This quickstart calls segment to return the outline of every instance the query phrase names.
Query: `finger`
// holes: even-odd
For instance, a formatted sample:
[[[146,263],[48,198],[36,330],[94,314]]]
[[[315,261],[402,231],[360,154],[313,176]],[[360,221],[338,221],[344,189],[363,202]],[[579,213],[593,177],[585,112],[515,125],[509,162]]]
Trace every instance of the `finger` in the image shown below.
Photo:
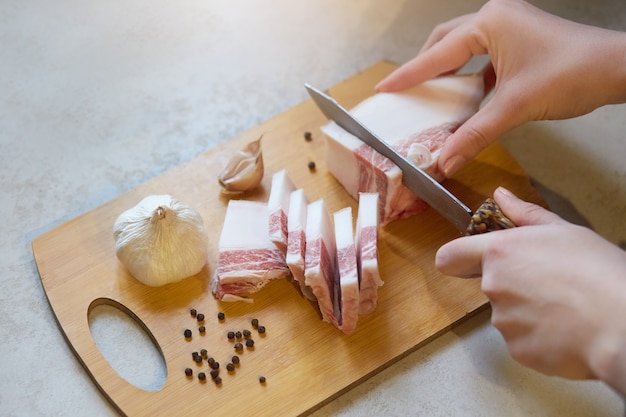
[[[482,263],[483,257],[490,234],[477,235],[459,238],[444,245],[436,252],[435,263],[440,272],[447,275],[464,278],[472,278],[482,276]]]
[[[475,13],[465,15],[456,17],[446,22],[437,25],[430,34],[420,50],[420,54],[427,50],[446,36],[451,31],[465,23],[473,17]]]
[[[498,187],[494,193],[494,198],[502,210],[502,212],[518,226],[540,225],[551,224],[566,224],[569,223],[559,216],[535,204],[521,200],[511,192],[503,187]]]
[[[379,92],[387,92],[400,91],[421,83],[443,73],[454,71],[462,66],[474,55],[474,51],[467,45],[465,31],[461,28],[457,28],[451,32],[445,37],[428,49],[400,67],[376,85],[375,89]]]
[[[497,90],[493,97],[476,113],[459,127],[446,141],[440,153],[438,164],[441,171],[447,177],[451,177],[464,165],[505,132],[523,123],[523,119],[512,110],[511,103],[507,102]]]

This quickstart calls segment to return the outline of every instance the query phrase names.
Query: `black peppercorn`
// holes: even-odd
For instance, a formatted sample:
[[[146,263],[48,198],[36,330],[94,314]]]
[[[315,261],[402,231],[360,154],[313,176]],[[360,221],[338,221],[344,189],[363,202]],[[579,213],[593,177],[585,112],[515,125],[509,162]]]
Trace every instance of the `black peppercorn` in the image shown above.
[[[215,359],[213,357],[209,357],[207,360],[207,361],[210,367],[211,365],[212,367],[213,363],[215,363]]]
[[[218,377],[219,375],[219,370],[217,369],[212,369],[210,372],[211,377],[214,379]]]
[[[237,331],[235,334],[235,335],[237,339],[241,339],[242,337],[242,333],[241,331]]]
[[[266,329],[265,330],[265,326],[259,326],[257,330],[259,331],[257,332],[261,334],[265,333]]]
[[[198,331],[199,329],[199,333],[203,334],[207,331],[206,330],[205,326],[199,326]]]
[[[197,321],[200,322],[204,321],[204,314],[200,313],[199,312],[196,316]]]
[[[193,375],[193,372],[191,368],[186,368],[185,371],[185,375],[189,377]]]
[[[192,308],[190,311],[190,313],[191,317],[195,318],[197,314],[197,310]]]
[[[210,367],[215,370],[215,369],[219,369],[220,365],[219,362],[215,361],[212,361],[214,362],[210,364]]]
[[[251,331],[247,329],[245,329],[245,331],[244,329],[242,333],[244,337],[245,338],[249,338],[251,335]]]
[[[235,337],[235,332],[233,331],[229,331],[227,334],[228,339],[234,339]]]
[[[189,329],[185,329],[184,332],[184,337],[187,338],[191,338],[192,334],[192,331]]]
[[[243,348],[243,344],[239,342],[235,343],[234,347],[236,351],[241,351]]]
[[[217,316],[219,320],[224,320],[225,318],[225,314],[223,312],[219,312]]]
[[[222,383],[222,381],[221,376],[220,378],[219,376],[215,378],[214,381],[216,385],[218,385]]]
[[[251,323],[252,327],[256,329],[258,327],[259,323],[258,319],[254,318],[251,321]]]
[[[202,381],[204,381],[206,378],[206,374],[204,372],[200,372],[199,374],[198,372],[198,379]]]
[[[311,171],[315,170],[316,166],[315,162],[313,161],[309,161],[308,166],[309,170]]]
[[[262,384],[266,383],[266,378],[264,376],[260,376],[259,378],[259,382]]]
[[[200,363],[202,362],[202,357],[198,355],[197,355],[193,358],[195,362],[199,364]]]
[[[226,369],[230,372],[234,371],[235,367],[233,363],[229,363],[226,365]]]
[[[207,358],[208,352],[206,349],[201,349],[200,352],[201,357],[203,358]]]
[[[246,345],[249,349],[250,348],[254,346],[254,340],[250,339],[247,339],[246,341]]]
[[[304,139],[307,141],[311,141],[312,139],[312,133],[308,131],[304,132]]]
[[[233,364],[238,364],[240,363],[240,359],[237,355],[233,355],[231,359]]]

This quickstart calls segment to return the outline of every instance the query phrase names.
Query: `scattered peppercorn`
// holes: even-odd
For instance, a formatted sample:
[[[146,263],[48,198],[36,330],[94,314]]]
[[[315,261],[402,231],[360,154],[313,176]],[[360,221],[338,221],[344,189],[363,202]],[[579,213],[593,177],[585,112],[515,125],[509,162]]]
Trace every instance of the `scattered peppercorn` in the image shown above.
[[[205,326],[199,326],[198,331],[199,329],[199,333],[203,334],[207,331],[206,330]]]
[[[257,330],[259,331],[257,332],[261,334],[265,333],[266,329],[265,330],[265,326],[259,326]]]
[[[207,360],[207,361],[209,365],[209,366],[213,367],[211,366],[215,363],[215,359],[213,357],[209,357]]]
[[[247,339],[246,341],[246,345],[249,349],[250,348],[254,346],[254,340],[250,339]]]
[[[259,378],[259,382],[262,384],[265,384],[266,382],[266,378],[264,376],[260,376]]]
[[[217,316],[219,320],[224,320],[225,318],[225,314],[223,312],[219,312]]]
[[[192,352],[192,358],[195,362],[196,357],[200,356],[199,355],[198,352],[194,352],[196,351]]]
[[[245,338],[249,338],[251,335],[251,331],[247,329],[245,329],[245,331],[244,329],[242,333],[244,337]]]
[[[230,372],[234,371],[235,367],[233,363],[229,363],[226,365],[226,369]]]
[[[200,352],[201,357],[203,358],[207,358],[208,354],[208,351],[205,349],[201,349]]]
[[[251,323],[252,327],[256,329],[258,327],[259,323],[258,319],[257,318],[253,318],[251,321]]]
[[[233,364],[238,364],[240,363],[240,359],[239,356],[235,355],[233,355],[231,359]]]
[[[235,332],[233,331],[229,331],[227,334],[227,338],[230,339],[234,339],[235,337]]]
[[[308,167],[310,171],[311,171],[315,170],[316,166],[315,162],[313,161],[309,161],[308,163]]]
[[[197,310],[192,308],[190,311],[190,313],[191,317],[195,318],[197,314]]]
[[[242,337],[242,333],[241,331],[237,331],[235,334],[235,335],[237,339],[241,339]]]
[[[206,374],[204,372],[200,372],[199,374],[198,372],[198,379],[202,381],[204,381],[206,378]]]
[[[185,375],[189,377],[193,375],[193,372],[191,368],[186,368],[185,371]]]
[[[189,329],[185,329],[184,332],[184,337],[187,338],[191,338],[192,334],[192,331]]]
[[[219,370],[217,369],[212,369],[210,372],[210,374],[212,378],[213,379],[217,378],[219,375]]]
[[[243,344],[239,342],[235,343],[234,347],[236,351],[241,351],[243,348]]]
[[[204,321],[204,314],[200,313],[199,312],[196,316],[197,321],[200,322]]]
[[[311,141],[312,139],[312,133],[308,131],[305,131],[304,134],[304,139],[307,141]]]
[[[202,357],[198,355],[197,354],[194,358],[194,361],[199,364],[200,363],[202,362]]]
[[[217,376],[219,377],[214,378],[214,382],[217,386],[218,385],[222,383],[222,381],[221,377]]]
[[[210,367],[215,370],[215,369],[219,369],[220,365],[219,362],[215,361],[212,361],[214,362],[210,364]]]

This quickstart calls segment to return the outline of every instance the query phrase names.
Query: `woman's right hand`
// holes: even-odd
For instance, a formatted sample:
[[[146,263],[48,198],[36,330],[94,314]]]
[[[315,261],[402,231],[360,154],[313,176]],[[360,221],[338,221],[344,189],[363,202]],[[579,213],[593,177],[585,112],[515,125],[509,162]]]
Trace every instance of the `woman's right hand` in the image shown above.
[[[626,102],[626,34],[576,23],[551,15],[521,0],[491,0],[476,13],[460,17],[439,25],[433,31],[417,57],[400,67],[377,85],[377,91],[400,91],[439,75],[453,72],[461,67],[474,55],[489,54],[495,85],[493,97],[471,118],[449,137],[439,157],[439,170],[450,176],[488,145],[506,131],[531,120],[551,120],[569,118],[586,114],[603,105]]]

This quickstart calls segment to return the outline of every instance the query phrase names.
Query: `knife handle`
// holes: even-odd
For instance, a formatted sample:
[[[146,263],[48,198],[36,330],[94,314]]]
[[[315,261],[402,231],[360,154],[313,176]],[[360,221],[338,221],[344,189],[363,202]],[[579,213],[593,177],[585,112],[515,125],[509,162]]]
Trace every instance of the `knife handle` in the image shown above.
[[[466,230],[466,236],[479,234],[516,227],[512,221],[504,215],[499,206],[492,198],[487,198],[483,204],[475,211]]]

